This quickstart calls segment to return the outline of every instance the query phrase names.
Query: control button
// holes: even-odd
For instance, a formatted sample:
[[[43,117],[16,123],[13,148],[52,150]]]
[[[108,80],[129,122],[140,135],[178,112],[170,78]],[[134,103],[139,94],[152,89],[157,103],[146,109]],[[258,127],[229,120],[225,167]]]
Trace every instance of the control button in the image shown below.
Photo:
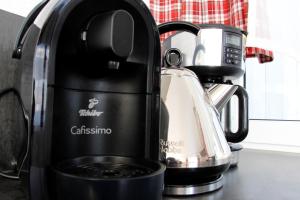
[[[241,50],[233,48],[227,47],[226,47],[225,51],[226,53],[230,53],[239,54],[240,55],[241,54]]]
[[[233,55],[233,58],[239,60],[240,58],[240,56],[238,55]]]
[[[240,65],[240,61],[239,60],[235,60],[234,59],[233,64],[238,65]]]
[[[226,49],[227,54],[228,53],[233,53],[233,49],[228,47]]]
[[[238,54],[242,53],[241,52],[241,51],[237,49],[233,49],[233,53]]]
[[[232,64],[233,60],[231,59],[226,59],[226,63],[228,64]]]
[[[234,58],[235,55],[230,53],[227,53],[226,56],[226,58]]]

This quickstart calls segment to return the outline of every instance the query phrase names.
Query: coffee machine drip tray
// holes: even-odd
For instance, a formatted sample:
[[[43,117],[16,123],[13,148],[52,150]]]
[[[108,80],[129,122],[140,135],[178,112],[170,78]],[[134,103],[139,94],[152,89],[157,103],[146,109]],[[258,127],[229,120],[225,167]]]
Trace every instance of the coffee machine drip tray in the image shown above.
[[[174,196],[172,195],[178,196],[195,195],[202,194],[215,191],[219,189],[223,186],[223,175],[221,175],[216,178],[216,179],[210,181],[210,182],[194,185],[168,185],[165,187],[164,194]]]
[[[94,199],[107,199],[112,200],[133,199],[136,197],[147,200],[160,199],[162,191],[161,190],[163,182],[163,177],[165,166],[158,162],[128,158],[127,157],[107,156],[86,156],[60,162],[51,168],[50,185],[51,190],[50,193],[58,195],[52,198],[58,200],[71,200]],[[150,195],[148,190],[157,191]]]
[[[132,178],[136,177],[145,176],[153,173],[157,167],[157,166],[146,165],[133,160],[128,158],[112,157],[84,157],[66,161],[60,163],[57,167],[61,172],[72,175],[84,178],[95,178],[104,179],[125,178]]]

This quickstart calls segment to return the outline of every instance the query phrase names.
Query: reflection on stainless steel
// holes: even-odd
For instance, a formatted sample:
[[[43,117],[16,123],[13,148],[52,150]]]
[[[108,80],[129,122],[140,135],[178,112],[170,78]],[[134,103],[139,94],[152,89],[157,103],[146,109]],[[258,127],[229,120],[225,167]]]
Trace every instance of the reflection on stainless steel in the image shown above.
[[[232,153],[231,160],[230,165],[231,163],[231,167],[237,166],[239,161],[239,151],[233,151]]]
[[[212,28],[210,29],[200,29],[200,30],[197,36],[197,40],[194,58],[193,61],[193,66],[197,65],[212,66],[221,66],[222,64],[222,53],[223,46],[219,44],[223,44],[223,29]]]
[[[183,62],[182,60],[181,66],[194,66],[198,65],[209,66],[213,67],[222,65],[222,48],[223,33],[222,29],[200,29],[200,30],[197,36],[192,33],[188,32],[179,32],[166,39],[163,44],[163,52],[165,52],[171,48],[175,48],[179,49],[182,53],[183,57]]]
[[[60,0],[52,0],[48,2],[46,6],[45,6],[41,12],[37,17],[34,22],[34,23],[37,27],[41,29],[45,24],[48,19],[52,13],[56,5],[59,1]]]
[[[214,191],[220,189],[223,185],[223,176],[222,176],[216,180],[215,181],[199,185],[195,185],[191,186],[192,185],[187,186],[181,185],[183,186],[177,186],[179,185],[173,186],[166,186],[164,192],[165,194],[180,195],[188,195],[201,194]]]
[[[238,88],[238,86],[235,86],[223,84],[215,84],[212,86],[207,90],[214,106],[220,112],[231,98],[234,93]]]
[[[196,75],[191,71],[185,68],[169,68],[162,70],[161,83],[161,97],[169,113],[169,121],[167,135],[162,135],[160,140],[161,156],[162,161],[166,162],[168,168],[199,168],[217,166],[230,163],[231,152],[224,135],[218,116],[218,114],[208,94],[202,87]],[[220,101],[229,96],[231,96],[234,86],[220,85],[218,91],[224,91],[218,95],[213,90],[209,92],[216,99],[221,98]]]
[[[244,147],[240,144],[229,143],[231,150],[232,154],[231,157],[230,167],[233,168],[231,167],[236,167],[238,165],[239,159],[239,154],[240,152],[243,148]]]
[[[226,41],[223,41],[228,30],[226,27],[226,34],[223,29],[217,25],[215,28],[207,28],[201,27],[197,35],[189,32],[183,31],[179,31],[169,37],[163,42],[162,47],[162,52],[167,52],[170,48],[175,48],[179,49],[182,53],[183,59],[180,66],[182,67],[189,66],[197,66],[216,67],[221,66],[225,67],[223,61],[223,49]],[[240,34],[239,37],[241,37],[241,44],[238,48],[242,50],[239,60],[242,65],[245,61],[246,55],[246,42],[247,36],[244,34]],[[240,66],[244,70],[246,66]]]
[[[175,48],[180,50],[182,54],[182,61],[180,66],[189,66],[193,65],[193,59],[196,47],[197,40],[197,36],[192,33],[188,32],[177,32],[177,33],[169,37],[163,42],[162,47],[162,52],[166,53],[170,48]]]

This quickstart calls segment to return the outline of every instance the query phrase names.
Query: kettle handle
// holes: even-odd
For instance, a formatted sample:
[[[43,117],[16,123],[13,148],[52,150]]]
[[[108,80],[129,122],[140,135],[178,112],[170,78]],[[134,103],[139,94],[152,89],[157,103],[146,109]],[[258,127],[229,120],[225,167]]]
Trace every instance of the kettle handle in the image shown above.
[[[14,88],[7,88],[9,89],[0,90],[0,98],[1,98],[9,93],[13,93],[17,98],[18,102],[20,105],[21,106],[24,120],[24,125],[26,130],[26,134],[27,140],[26,147],[23,148],[26,149],[21,152],[23,152],[21,156],[20,155],[20,159],[17,163],[16,170],[17,171],[15,175],[8,174],[5,172],[0,171],[0,176],[11,179],[19,179],[22,168],[25,162],[29,152],[30,144],[30,132],[29,130],[30,126],[30,122],[28,113],[25,108],[23,101],[22,101],[20,93]]]
[[[158,24],[158,28],[160,35],[161,35],[168,32],[173,31],[187,31],[192,33],[196,35],[197,35],[200,29],[200,27],[192,23],[187,22],[183,21],[172,21],[174,22],[169,22],[163,23],[159,25]]]
[[[225,130],[224,130],[226,138],[228,142],[237,143],[241,142],[242,141],[247,137],[248,133],[249,125],[248,106],[248,95],[246,90],[242,87],[238,85],[237,84],[238,88],[233,95],[236,95],[238,97],[239,109],[238,129],[236,133],[233,133],[228,126],[225,126]],[[231,120],[229,119],[228,119],[226,120]]]

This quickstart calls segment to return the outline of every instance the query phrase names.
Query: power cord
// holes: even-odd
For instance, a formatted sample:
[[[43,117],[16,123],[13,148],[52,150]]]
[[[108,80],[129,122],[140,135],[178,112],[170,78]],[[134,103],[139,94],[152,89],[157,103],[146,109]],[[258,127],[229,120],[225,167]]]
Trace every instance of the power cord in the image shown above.
[[[6,88],[8,89],[0,90],[0,99],[4,96],[10,93],[12,93],[16,96],[19,103],[22,109],[23,116],[25,129],[26,129],[27,137],[27,143],[25,152],[20,156],[22,157],[21,161],[17,163],[17,166],[15,170],[16,171],[15,176],[13,173],[12,175],[7,173],[8,172],[0,171],[0,176],[11,179],[19,179],[20,177],[21,171],[28,155],[30,146],[30,135],[29,131],[30,123],[28,112],[26,110],[20,94],[17,89],[13,88]]]

